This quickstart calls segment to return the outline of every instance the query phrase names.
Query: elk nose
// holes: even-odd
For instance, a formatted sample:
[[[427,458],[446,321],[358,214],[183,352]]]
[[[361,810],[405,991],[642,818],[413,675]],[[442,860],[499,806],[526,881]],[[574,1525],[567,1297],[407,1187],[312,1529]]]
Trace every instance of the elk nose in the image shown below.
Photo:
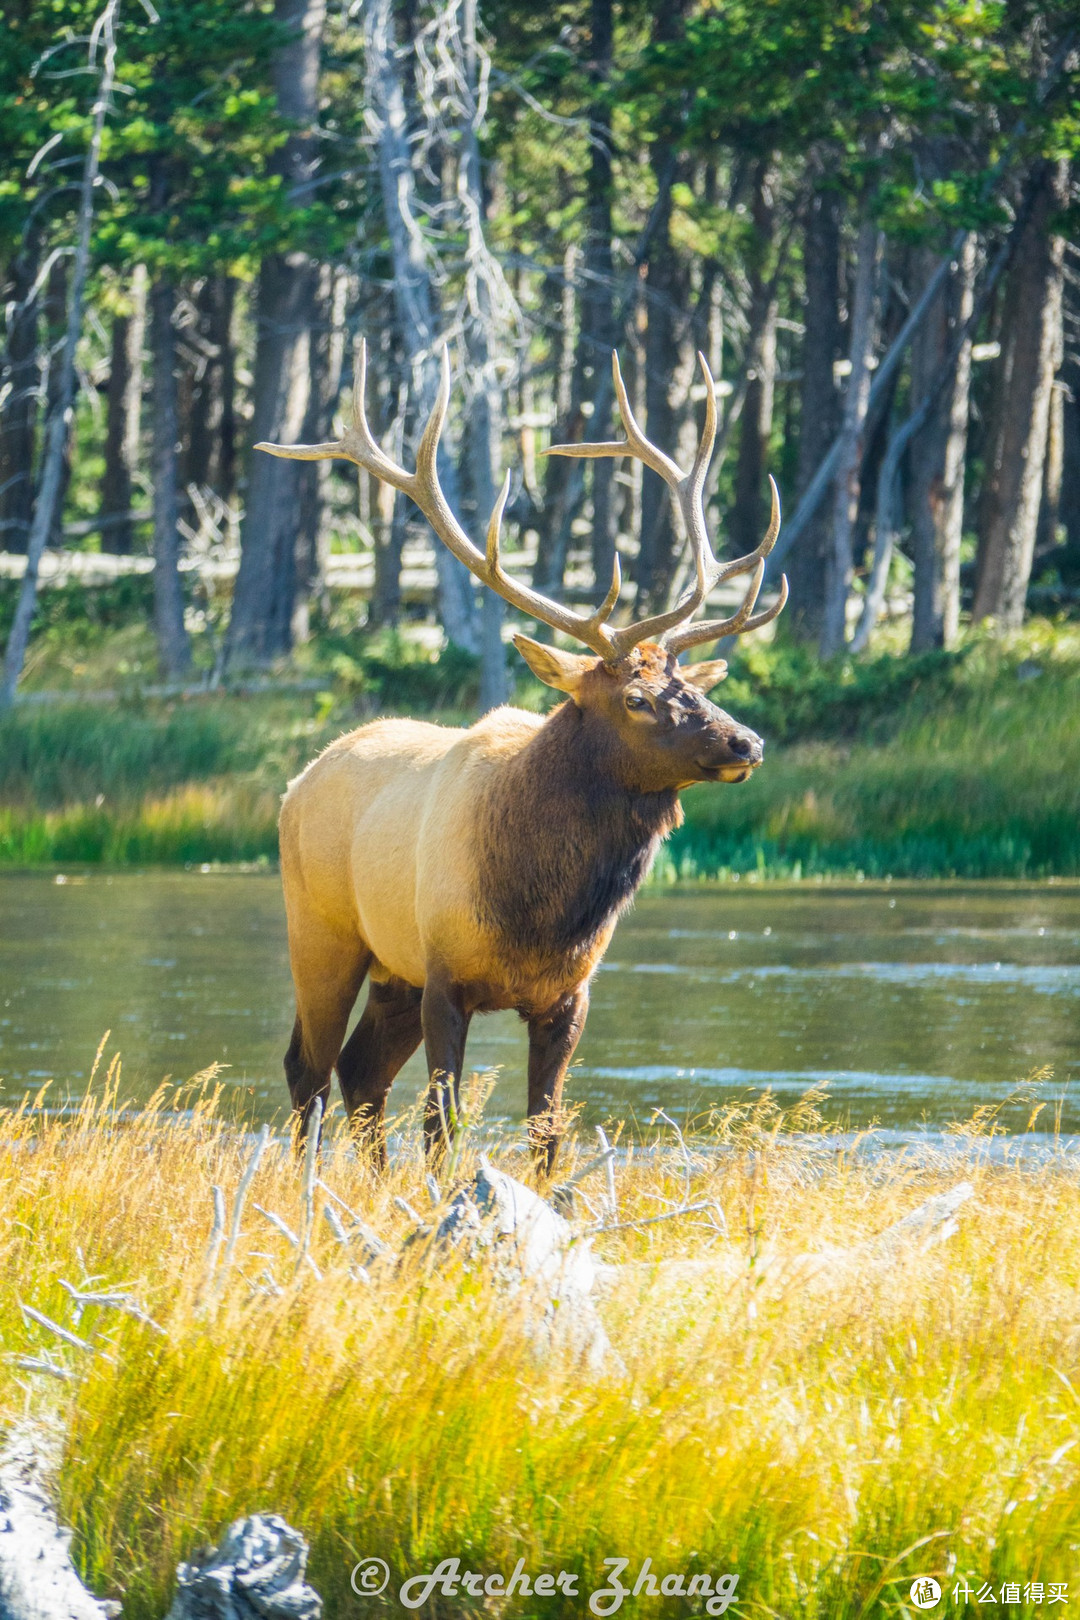
[[[763,742],[755,733],[744,730],[733,733],[727,740],[728,747],[731,753],[742,759],[756,763],[760,762],[763,756]]]

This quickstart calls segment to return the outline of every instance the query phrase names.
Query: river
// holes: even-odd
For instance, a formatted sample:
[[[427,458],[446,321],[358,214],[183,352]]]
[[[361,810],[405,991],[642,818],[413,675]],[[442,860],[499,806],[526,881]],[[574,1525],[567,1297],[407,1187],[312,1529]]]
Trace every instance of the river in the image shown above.
[[[1080,1099],[1069,1098],[1080,1075],[1080,888],[1074,885],[738,885],[648,891],[620,925],[594,985],[591,1013],[567,1093],[593,1119],[633,1117],[644,1123],[657,1105],[681,1118],[769,1087],[786,1103],[816,1084],[828,1084],[830,1116],[905,1132],[941,1127],[1001,1098],[1038,1068],[1054,1068],[1042,1092],[1049,1103],[1064,1096],[1062,1126],[1080,1130]],[[138,1101],[167,1074],[178,1080],[219,1061],[230,1092],[248,1117],[273,1119],[287,1099],[280,1063],[293,1018],[280,887],[275,873],[156,871],[0,873],[0,1078],[7,1103],[50,1080],[49,1105],[74,1101],[85,1089],[99,1040],[110,1029],[109,1051],[123,1056],[122,1096]],[[488,1115],[518,1120],[524,1112],[525,1032],[514,1014],[477,1018],[467,1048],[469,1067],[500,1069]],[[412,1102],[424,1080],[418,1056],[394,1085],[392,1108]],[[1038,1125],[1053,1124],[1049,1106]]]

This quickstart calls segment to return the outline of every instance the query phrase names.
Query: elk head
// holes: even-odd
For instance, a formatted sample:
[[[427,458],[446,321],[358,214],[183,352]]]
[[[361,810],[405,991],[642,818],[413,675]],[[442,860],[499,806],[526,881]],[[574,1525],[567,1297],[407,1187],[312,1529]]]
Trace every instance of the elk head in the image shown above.
[[[608,595],[591,614],[578,613],[506,574],[500,563],[500,526],[511,483],[507,473],[490,519],[484,553],[473,544],[447,504],[437,473],[437,452],[449,405],[450,373],[448,351],[443,350],[439,391],[417,450],[416,470],[411,474],[385,454],[370,431],[365,412],[366,346],[361,344],[353,395],[354,421],[341,441],[309,446],[258,444],[256,448],[289,459],[347,458],[412,498],[449,550],[481,581],[521,612],[582,643],[593,656],[573,654],[517,634],[514,643],[538,679],[566,693],[586,717],[609,737],[608,756],[631,789],[652,792],[703,781],[743,781],[762,760],[762,740],[709,701],[706,694],[724,677],[727,665],[720,659],[680,667],[677,654],[692,647],[757,628],[777,617],[787,600],[787,579],[783,576],[777,601],[761,612],[754,611],[764,577],[765,563],[781,527],[778,491],[770,476],[772,508],[768,531],[754,552],[721,565],[712,553],[704,510],[704,487],[717,427],[714,381],[703,355],[697,355],[706,386],[706,419],[692,467],[687,473],[644,436],[631,410],[616,353],[612,357],[614,385],[626,438],[620,441],[552,446],[547,453],[582,458],[633,456],[664,479],[680,508],[692,553],[694,582],[672,608],[620,628],[608,623],[621,591],[621,568],[617,554]],[[749,573],[748,591],[736,613],[722,620],[690,621],[716,584]]]

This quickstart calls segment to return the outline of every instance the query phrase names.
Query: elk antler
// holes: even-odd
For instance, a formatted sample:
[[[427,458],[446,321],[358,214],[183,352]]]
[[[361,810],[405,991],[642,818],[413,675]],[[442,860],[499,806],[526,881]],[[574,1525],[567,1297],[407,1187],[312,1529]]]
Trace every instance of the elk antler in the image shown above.
[[[616,351],[612,355],[613,382],[627,439],[620,441],[552,446],[547,453],[580,458],[634,456],[659,475],[676,496],[693,550],[696,583],[674,608],[609,634],[618,657],[648,638],[656,638],[675,655],[692,646],[754,629],[776,618],[787,600],[787,579],[782,577],[779,598],[771,608],[752,614],[764,578],[765,560],[776,541],[780,526],[779,496],[774,480],[769,476],[772,499],[771,521],[765,536],[753,552],[720,566],[709,543],[704,506],[704,485],[715,439],[717,421],[714,379],[702,352],[697,357],[706,387],[706,419],[690,473],[685,473],[644,435],[631,409]],[[715,584],[752,570],[751,583],[738,613],[727,619],[687,624]],[[672,633],[678,625],[686,626],[676,634]],[[607,602],[601,612],[611,610]]]
[[[353,392],[353,421],[341,440],[317,445],[284,446],[263,442],[254,447],[282,458],[304,460],[347,458],[410,497],[423,513],[437,536],[474,576],[523,613],[573,637],[611,663],[617,660],[625,649],[616,645],[616,635],[604,623],[616,602],[621,585],[621,570],[616,557],[611,585],[603,603],[590,615],[579,614],[506,575],[500,564],[499,549],[502,516],[510,488],[510,475],[506,476],[488,523],[485,552],[481,552],[465,533],[446,501],[437,472],[437,451],[446,418],[450,391],[450,368],[447,348],[443,349],[438,394],[417,449],[415,473],[410,473],[385,454],[371,432],[365,412],[366,344],[361,345]]]
[[[511,483],[507,473],[490,518],[484,553],[469,539],[447,503],[437,472],[437,452],[449,405],[450,375],[448,351],[444,346],[437,396],[417,449],[416,470],[412,474],[388,457],[372,435],[365,411],[366,343],[361,344],[353,392],[353,421],[341,440],[321,444],[288,446],[259,442],[255,448],[282,458],[304,460],[347,458],[412,498],[438,537],[475,577],[523,613],[573,637],[611,664],[652,636],[675,654],[698,643],[756,628],[776,617],[787,599],[787,578],[782,580],[779,600],[768,610],[752,615],[764,574],[764,561],[778,536],[780,520],[778,493],[772,479],[772,522],[756,551],[722,566],[715,559],[708,538],[703,504],[704,484],[716,432],[715,387],[704,356],[698,356],[707,387],[706,422],[690,474],[686,474],[643,435],[633,415],[622,378],[617,355],[613,353],[613,378],[627,439],[619,442],[554,446],[547,453],[590,458],[631,454],[658,473],[677,496],[694,550],[695,584],[674,608],[615,631],[605,621],[619,599],[622,571],[616,554],[611,585],[603,602],[590,614],[579,614],[504,573],[499,556],[501,522]],[[753,569],[753,579],[739,612],[727,620],[687,624],[714,584]],[[679,625],[687,626],[676,635],[670,633]]]

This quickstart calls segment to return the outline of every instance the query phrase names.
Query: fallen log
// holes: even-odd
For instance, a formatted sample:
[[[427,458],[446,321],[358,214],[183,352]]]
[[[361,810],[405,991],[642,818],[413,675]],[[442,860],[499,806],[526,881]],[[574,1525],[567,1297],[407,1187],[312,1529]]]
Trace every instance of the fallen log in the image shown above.
[[[98,1601],[83,1585],[70,1559],[71,1532],[58,1525],[48,1486],[50,1471],[47,1455],[39,1442],[27,1433],[11,1436],[0,1459],[0,1620],[111,1620],[119,1611],[119,1605]]]
[[[256,1514],[233,1522],[216,1548],[205,1550],[190,1562],[180,1564],[177,1573],[177,1591],[166,1620],[320,1620],[323,1600],[305,1580],[308,1546],[304,1537],[277,1514]]]

